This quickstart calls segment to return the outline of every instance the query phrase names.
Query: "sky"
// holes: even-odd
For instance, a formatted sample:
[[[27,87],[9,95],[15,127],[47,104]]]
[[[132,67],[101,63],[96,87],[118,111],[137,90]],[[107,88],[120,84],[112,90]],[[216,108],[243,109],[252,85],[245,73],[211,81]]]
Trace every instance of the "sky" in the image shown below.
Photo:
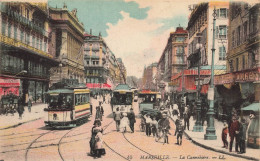
[[[121,57],[126,68],[128,76],[142,77],[144,67],[154,62],[158,62],[166,45],[170,33],[175,31],[176,27],[181,26],[185,28],[187,27],[189,13],[188,5],[197,3],[199,1],[179,0],[103,0],[49,0],[48,2],[49,6],[54,7],[62,8],[64,3],[65,2],[69,10],[77,8],[77,15],[80,22],[83,22],[85,30],[88,33],[92,28],[92,34],[95,35],[101,34],[110,49],[117,57]]]

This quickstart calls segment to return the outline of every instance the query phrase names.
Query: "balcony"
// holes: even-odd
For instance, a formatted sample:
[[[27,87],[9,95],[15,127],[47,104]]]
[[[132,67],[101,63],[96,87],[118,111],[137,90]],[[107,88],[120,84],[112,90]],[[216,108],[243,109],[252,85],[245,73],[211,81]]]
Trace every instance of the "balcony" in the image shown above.
[[[86,73],[85,76],[90,77],[102,77],[102,74],[96,73],[98,74],[94,73],[90,74],[91,73]]]
[[[25,17],[21,16],[20,14],[9,9],[8,9],[6,5],[1,4],[0,9],[0,11],[10,17],[14,20],[21,24],[22,24],[43,35],[46,36],[48,36],[47,32],[41,27],[37,25],[36,24]]]

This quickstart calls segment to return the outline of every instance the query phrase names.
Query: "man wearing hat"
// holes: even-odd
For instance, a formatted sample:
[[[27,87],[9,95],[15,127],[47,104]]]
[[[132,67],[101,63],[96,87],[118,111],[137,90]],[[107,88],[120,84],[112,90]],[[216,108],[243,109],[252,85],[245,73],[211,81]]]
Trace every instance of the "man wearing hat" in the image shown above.
[[[232,122],[230,126],[230,127],[229,131],[230,129],[229,135],[230,133],[230,142],[229,151],[232,152],[232,147],[234,139],[235,139],[236,143],[235,144],[235,151],[238,152],[239,135],[239,129],[240,125],[239,124],[238,117],[236,116],[232,116]]]
[[[243,118],[240,125],[239,132],[239,138],[240,136],[239,142],[240,150],[239,154],[245,153],[246,151],[246,142],[245,144],[246,140],[246,135],[248,124],[248,122],[247,124],[245,118]]]
[[[130,112],[128,115],[129,120],[130,124],[130,128],[132,132],[133,134],[134,132],[134,123],[136,122],[135,118],[135,114],[133,110],[133,107],[132,109],[131,107]]]
[[[151,126],[152,118],[151,120],[150,115],[146,114],[144,116],[146,124],[146,135],[149,136],[151,135]]]
[[[176,130],[174,135],[175,137],[177,133],[177,143],[178,145],[182,145],[182,137],[184,129],[182,125],[182,121],[180,119],[177,125],[176,123]],[[180,142],[179,140],[180,138]]]

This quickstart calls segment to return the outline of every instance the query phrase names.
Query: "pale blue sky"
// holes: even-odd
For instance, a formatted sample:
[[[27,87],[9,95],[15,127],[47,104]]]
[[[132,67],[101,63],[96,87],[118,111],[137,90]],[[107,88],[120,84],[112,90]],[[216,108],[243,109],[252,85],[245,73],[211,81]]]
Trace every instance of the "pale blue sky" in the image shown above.
[[[191,1],[185,0],[181,1],[177,0],[48,0],[49,6],[54,7],[63,8],[64,1],[70,11],[75,8],[77,8],[77,14],[80,22],[83,22],[85,29],[88,33],[92,28],[92,35],[98,35],[100,31],[109,47],[116,56],[117,57],[121,57],[126,67],[128,75],[134,75],[138,77],[142,76],[144,66],[158,61],[166,45],[170,32],[172,32],[180,25],[186,28],[189,14],[188,7]]]
[[[147,16],[147,12],[149,9],[149,7],[143,8],[139,8],[139,5],[135,2],[126,2],[123,0],[49,0],[48,2],[49,6],[54,7],[62,8],[64,3],[65,2],[69,10],[71,10],[75,8],[77,8],[77,15],[80,21],[83,22],[86,31],[89,32],[91,28],[94,35],[98,35],[100,31],[101,32],[103,37],[107,37],[106,29],[109,27],[105,24],[109,23],[113,24],[117,24],[118,20],[123,18],[121,14],[120,13],[121,10],[130,14],[130,17],[137,19],[145,19]]]

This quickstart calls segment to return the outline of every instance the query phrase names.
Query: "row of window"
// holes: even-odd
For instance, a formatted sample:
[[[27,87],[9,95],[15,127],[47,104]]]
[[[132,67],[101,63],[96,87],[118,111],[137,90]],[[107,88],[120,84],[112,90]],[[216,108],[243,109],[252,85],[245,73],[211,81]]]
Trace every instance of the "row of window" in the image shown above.
[[[28,69],[29,73],[31,73],[35,75],[38,75],[43,76],[41,75],[45,75],[49,74],[47,72],[47,67],[42,65],[42,64],[37,63],[32,61],[28,61]]]
[[[13,70],[11,72],[18,72],[22,70],[26,69],[24,61],[22,58],[20,58],[6,54],[3,54],[1,58],[1,69],[9,71],[9,70]],[[28,74],[38,75],[42,76],[43,75],[47,75],[48,73],[47,67],[42,64],[37,63],[32,61],[28,61]]]
[[[8,68],[12,67],[11,68],[13,69],[10,69],[14,71],[13,72],[24,70],[24,60],[20,58],[12,56],[7,54],[3,54],[1,57],[1,69],[5,70],[9,70]]]
[[[87,78],[86,81],[86,83],[102,83],[100,78]]]
[[[99,65],[99,61],[97,60],[89,61],[91,60],[86,60],[85,63],[85,65],[94,65],[98,66]],[[91,64],[91,62],[92,62],[92,63]]]
[[[232,31],[232,48],[236,48],[234,47],[238,46],[247,40],[248,36],[248,23],[247,21],[242,24],[244,25],[239,25],[236,29]]]
[[[102,74],[102,71],[97,69],[92,69],[94,70],[86,70],[86,74],[88,75],[89,74]]]
[[[80,105],[89,103],[90,97],[88,96],[90,95],[86,93],[84,94],[76,94],[75,97],[75,105]]]
[[[189,38],[193,36],[196,32],[200,30],[200,29],[203,25],[203,24],[207,22],[207,10],[204,10],[195,21],[192,26],[189,30]]]
[[[18,25],[14,25],[11,23],[7,23],[6,20],[2,19],[1,26],[1,34],[7,36],[16,40],[18,40],[35,48],[36,48],[45,52],[47,52],[47,39],[39,38],[41,37],[31,34],[23,29],[17,26]]]

